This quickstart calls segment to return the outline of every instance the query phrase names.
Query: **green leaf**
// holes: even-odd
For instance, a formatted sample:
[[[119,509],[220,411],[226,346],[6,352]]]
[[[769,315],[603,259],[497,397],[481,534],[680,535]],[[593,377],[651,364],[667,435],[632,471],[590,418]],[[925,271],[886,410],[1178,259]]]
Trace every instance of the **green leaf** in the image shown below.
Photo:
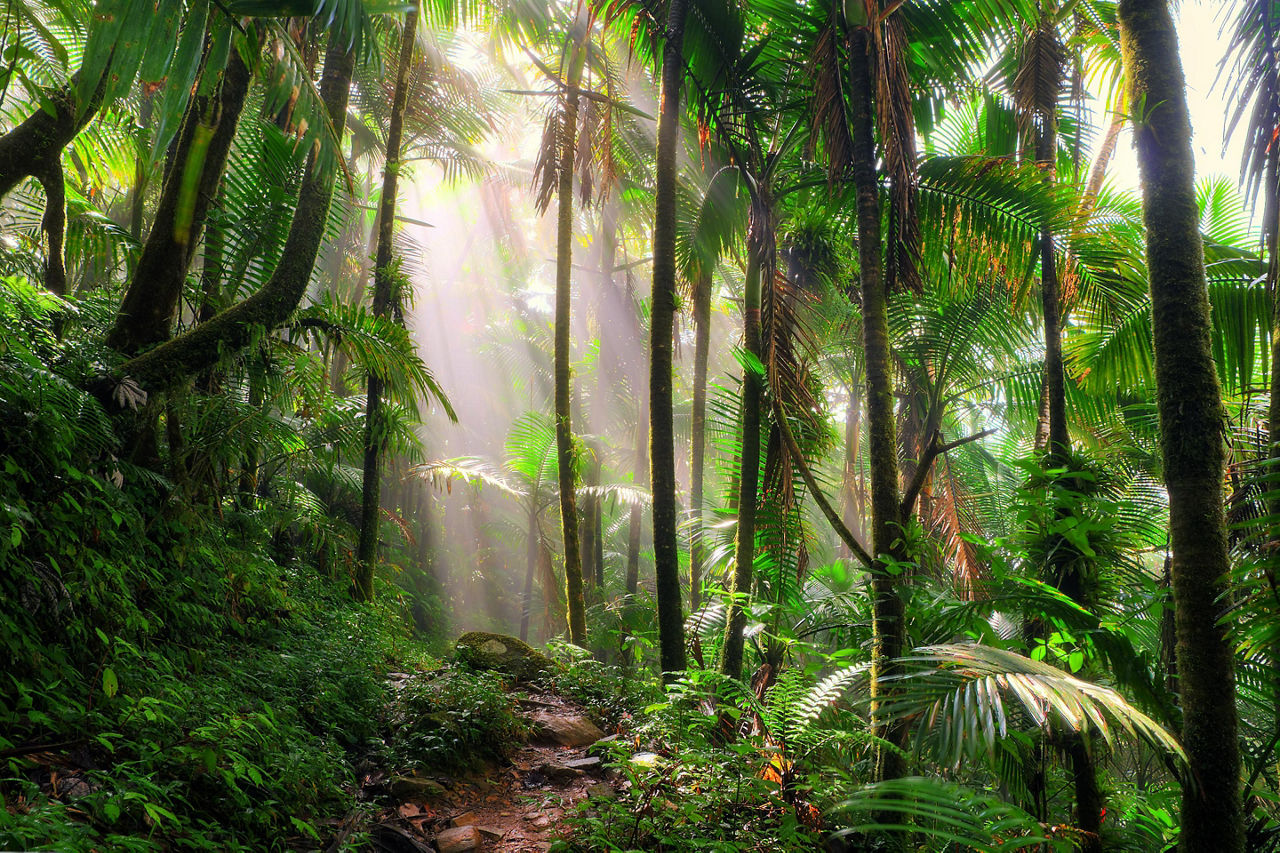
[[[102,679],[102,684],[103,692],[109,697],[113,697],[117,694],[119,687],[118,679],[112,668],[108,667],[103,670]]]

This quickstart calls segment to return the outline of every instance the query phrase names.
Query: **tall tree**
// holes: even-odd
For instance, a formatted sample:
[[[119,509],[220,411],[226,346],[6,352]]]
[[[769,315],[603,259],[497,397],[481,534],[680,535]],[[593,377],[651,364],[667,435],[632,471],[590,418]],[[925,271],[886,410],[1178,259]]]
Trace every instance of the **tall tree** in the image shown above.
[[[1057,177],[1058,149],[1058,107],[1062,92],[1065,55],[1052,7],[1043,8],[1040,20],[1025,38],[1013,87],[1022,124],[1034,138],[1035,159],[1046,184],[1052,187]],[[1062,345],[1062,316],[1057,259],[1057,241],[1048,215],[1040,229],[1041,301],[1045,344],[1044,399],[1046,463],[1051,469],[1070,465],[1071,448],[1066,416],[1065,374]],[[1100,852],[1103,804],[1092,756],[1083,737],[1076,733],[1065,735],[1063,747],[1071,766],[1083,853]],[[1044,579],[1083,606],[1090,605],[1084,599],[1084,583],[1070,545],[1061,534],[1056,534],[1045,550],[1050,556],[1044,568]],[[1047,629],[1042,621],[1035,624],[1041,640]]]
[[[586,644],[585,605],[575,489],[576,470],[571,420],[571,379],[570,354],[573,217],[573,176],[581,82],[586,58],[589,21],[585,7],[580,2],[566,47],[566,70],[564,100],[558,139],[557,234],[554,349],[554,394],[565,576],[570,641],[581,646]]]
[[[1194,182],[1194,160],[1184,78],[1174,23],[1166,0],[1119,0],[1118,15],[1141,178],[1152,315],[1161,452],[1170,513],[1171,577],[1176,625],[1178,674],[1183,714],[1182,742],[1188,757],[1189,772],[1183,792],[1179,849],[1185,853],[1236,853],[1244,848],[1233,656],[1226,628],[1220,623],[1229,563],[1223,511],[1224,423],[1221,395],[1211,347],[1211,323]]]
[[[415,7],[405,14],[387,137],[382,190],[378,214],[378,232],[375,259],[372,311],[376,317],[387,317],[391,312],[398,269],[393,256],[399,170],[401,166],[401,144],[405,112],[410,84],[410,73],[417,33],[417,12]],[[383,377],[371,369],[367,382],[360,533],[356,555],[357,567],[354,590],[358,600],[369,601],[373,595],[373,579],[378,543],[382,457],[386,427],[382,410]]]
[[[323,236],[336,177],[336,168],[322,166],[315,151],[309,155],[289,232],[279,261],[265,285],[252,295],[179,336],[122,364],[119,375],[131,378],[147,391],[167,390],[216,364],[224,355],[241,350],[250,343],[261,328],[274,329],[289,318],[305,294]],[[329,36],[319,94],[336,139],[343,138],[356,50],[350,35],[336,29]]]
[[[204,76],[221,80],[214,95],[197,95],[190,100],[168,167],[153,223],[107,341],[110,346],[130,356],[169,338],[188,273],[224,172],[252,76],[239,48],[256,49],[257,39],[232,47],[225,69],[205,68]]]
[[[686,668],[677,540],[677,515],[672,378],[674,316],[676,305],[676,178],[680,123],[680,94],[685,74],[683,46],[688,0],[670,0],[663,57],[656,159],[656,188],[650,340],[650,455],[655,559],[655,573],[662,672],[669,678]]]
[[[872,596],[874,641],[872,680],[874,698],[885,691],[885,679],[895,674],[892,661],[901,656],[904,646],[904,610],[891,563],[906,558],[902,542],[895,408],[887,308],[887,288],[882,261],[881,210],[875,163],[873,74],[876,46],[871,22],[854,23],[849,39],[852,169],[856,193],[858,248],[862,290],[863,338],[867,395],[867,426],[872,524]],[[901,724],[892,725],[877,714],[873,704],[873,721],[876,733],[892,745],[879,751],[875,778],[882,780],[903,776],[904,766],[900,754],[891,747],[903,745],[906,731]]]

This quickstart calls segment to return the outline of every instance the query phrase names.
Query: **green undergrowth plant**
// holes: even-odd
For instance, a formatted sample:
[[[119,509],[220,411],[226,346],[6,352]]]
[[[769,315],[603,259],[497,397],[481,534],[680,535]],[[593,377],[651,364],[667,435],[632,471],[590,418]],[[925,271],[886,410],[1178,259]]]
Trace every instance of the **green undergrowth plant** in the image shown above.
[[[208,492],[175,455],[183,422],[160,400],[145,402],[126,383],[102,384],[112,356],[91,343],[95,336],[61,334],[73,322],[94,327],[93,302],[63,303],[16,279],[0,280],[0,658],[0,849],[258,851],[325,848],[331,840],[325,824],[358,811],[356,765],[383,747],[390,694],[386,672],[432,665],[403,619],[400,601],[391,595],[367,606],[351,602],[343,575],[320,568],[313,551],[287,547],[279,533],[290,516],[273,489],[222,498]],[[154,448],[147,424],[167,439]],[[281,449],[263,443],[261,459]],[[188,441],[185,460],[201,448]]]
[[[822,849],[818,815],[796,789],[793,758],[761,725],[769,704],[758,701],[750,687],[714,673],[696,670],[668,689],[665,700],[647,706],[624,736],[610,745],[609,764],[622,778],[618,797],[599,797],[582,804],[571,819],[572,832],[554,848],[561,851],[614,850],[800,851]]]
[[[564,696],[582,704],[606,730],[615,730],[624,718],[637,713],[646,705],[661,698],[660,686],[649,670],[637,670],[609,664],[593,658],[584,650],[566,643],[548,643],[547,651],[552,658],[562,663],[563,667],[546,680],[547,686]]]
[[[488,760],[506,759],[515,746],[528,738],[528,726],[518,712],[518,706],[502,678],[494,673],[473,670],[462,665],[452,665],[415,674],[403,687],[393,710],[386,759],[397,768],[451,772],[475,769]]]

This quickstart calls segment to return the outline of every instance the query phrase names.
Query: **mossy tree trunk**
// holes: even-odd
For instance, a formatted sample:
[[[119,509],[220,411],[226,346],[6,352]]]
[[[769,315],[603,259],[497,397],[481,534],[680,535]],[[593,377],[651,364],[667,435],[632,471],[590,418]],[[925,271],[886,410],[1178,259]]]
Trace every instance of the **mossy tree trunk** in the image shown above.
[[[573,211],[573,177],[580,87],[586,56],[586,18],[579,13],[569,52],[565,100],[560,136],[560,156],[558,161],[556,281],[554,335],[554,387],[556,436],[569,634],[570,642],[583,647],[586,643],[585,607],[576,500],[576,470],[571,418],[571,391],[572,385],[570,361]]]
[[[417,11],[412,9],[405,14],[391,113],[389,117],[385,162],[378,219],[378,233],[375,260],[372,312],[378,318],[391,314],[397,273],[393,257],[397,198],[404,116],[410,85],[410,73],[416,40]],[[357,564],[354,592],[357,600],[368,601],[373,598],[373,578],[379,539],[381,460],[386,442],[386,421],[382,409],[383,377],[371,369],[367,382],[363,459],[361,523],[356,556]]]
[[[891,723],[879,717],[877,709],[886,690],[884,679],[897,672],[891,661],[901,656],[904,646],[904,610],[891,563],[903,560],[894,393],[889,338],[886,285],[883,272],[880,199],[875,167],[872,55],[874,42],[867,27],[856,27],[850,31],[850,90],[852,106],[853,175],[856,189],[858,244],[862,294],[864,352],[867,392],[866,408],[872,524],[872,554],[875,559],[871,572],[874,641],[872,663],[872,709],[874,734],[901,748],[906,739],[903,723]],[[882,748],[877,756],[875,778],[881,780],[901,777],[906,770],[902,759],[893,748]]]
[[[710,313],[713,282],[710,272],[703,272],[695,283],[693,311],[695,327],[694,381],[691,422],[692,432],[690,502],[691,525],[690,534],[690,610],[695,611],[699,608],[705,556],[703,536],[706,424],[707,392],[711,318]]]
[[[41,224],[45,245],[45,257],[43,266],[45,288],[59,297],[67,294],[67,283],[65,262],[66,196],[65,178],[59,151],[37,170],[36,177],[45,191],[46,201]]]
[[[1219,622],[1229,566],[1223,511],[1224,419],[1221,396],[1211,348],[1211,324],[1194,182],[1194,162],[1184,80],[1174,23],[1166,0],[1121,0],[1118,7],[1122,51],[1141,177],[1151,295],[1161,452],[1170,513],[1171,577],[1176,624],[1178,677],[1183,717],[1182,743],[1188,756],[1189,777],[1183,791],[1179,850],[1183,853],[1237,853],[1244,848],[1233,656],[1226,628]]]
[[[273,330],[289,318],[305,294],[324,233],[337,170],[320,169],[313,152],[308,161],[289,232],[280,260],[266,284],[251,296],[180,335],[124,363],[119,375],[131,377],[149,392],[167,390],[216,365],[224,356],[245,348],[261,330]],[[335,35],[329,38],[319,91],[337,139],[343,138],[355,57],[350,45]]]
[[[189,102],[168,166],[155,216],[129,286],[107,338],[108,345],[130,357],[170,337],[185,283],[206,219],[219,189],[252,76],[238,49],[231,48],[226,69],[205,69],[204,75],[222,75],[215,95],[195,95]]]
[[[744,291],[744,348],[752,364],[743,369],[741,455],[738,480],[737,509],[738,517],[734,553],[734,568],[729,596],[721,672],[741,680],[743,673],[744,634],[747,616],[746,604],[752,592],[759,469],[762,394],[761,287],[763,256],[767,240],[771,240],[772,214],[767,199],[753,197],[748,237],[748,253]]]
[[[90,120],[100,106],[106,79],[86,105],[79,104],[76,97],[78,74],[63,86],[47,93],[45,103],[14,129],[0,136],[0,200],[22,180],[39,174],[53,159],[61,157],[61,152]]]
[[[657,135],[655,220],[653,244],[652,310],[650,332],[650,455],[656,590],[661,667],[665,677],[672,677],[686,667],[677,531],[673,395],[672,384],[674,317],[676,306],[676,178],[680,123],[680,94],[684,76],[683,42],[688,0],[670,0],[664,49]]]

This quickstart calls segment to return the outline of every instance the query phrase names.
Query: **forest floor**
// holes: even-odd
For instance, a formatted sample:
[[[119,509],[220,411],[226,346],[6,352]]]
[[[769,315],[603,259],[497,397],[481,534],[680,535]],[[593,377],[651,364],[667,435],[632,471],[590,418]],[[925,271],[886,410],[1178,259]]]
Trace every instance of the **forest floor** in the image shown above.
[[[615,786],[593,746],[606,737],[580,705],[555,693],[531,687],[514,694],[532,731],[531,740],[513,751],[508,764],[490,767],[463,777],[420,775],[380,779],[377,772],[365,778],[366,785],[389,782],[396,805],[384,809],[373,832],[374,849],[389,852],[435,850],[441,853],[466,853],[470,851],[505,851],[509,853],[545,853],[564,832],[563,822],[567,812],[584,799],[616,796]]]

